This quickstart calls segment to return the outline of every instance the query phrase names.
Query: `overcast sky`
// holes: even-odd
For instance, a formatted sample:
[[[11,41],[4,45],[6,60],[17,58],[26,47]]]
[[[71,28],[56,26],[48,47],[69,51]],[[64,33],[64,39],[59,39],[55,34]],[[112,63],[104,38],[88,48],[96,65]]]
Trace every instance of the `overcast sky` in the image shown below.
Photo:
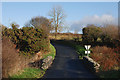
[[[48,12],[50,11],[53,6],[58,5],[63,7],[65,13],[67,16],[65,20],[66,25],[69,26],[71,31],[78,30],[81,32],[82,27],[86,26],[88,24],[101,24],[99,25],[108,24],[117,24],[118,12],[118,3],[116,2],[2,2],[2,24],[9,27],[11,22],[15,22],[20,25],[20,27],[24,26],[25,22],[26,23],[32,18],[36,16],[43,16],[49,18],[48,16]]]

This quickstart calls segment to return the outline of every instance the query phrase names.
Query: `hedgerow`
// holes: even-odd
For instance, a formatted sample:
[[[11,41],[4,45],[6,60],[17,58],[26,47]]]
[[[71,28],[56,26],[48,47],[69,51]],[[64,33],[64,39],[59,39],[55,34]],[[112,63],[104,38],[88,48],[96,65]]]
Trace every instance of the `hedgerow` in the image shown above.
[[[6,36],[10,38],[12,42],[13,41],[15,45],[16,43],[16,48],[20,50],[20,53],[23,53],[25,55],[34,55],[32,54],[36,53],[41,50],[45,52],[48,51],[49,51],[49,40],[47,32],[46,34],[44,30],[40,28],[41,29],[30,27],[24,27],[21,29],[14,28],[16,29],[12,28],[14,29],[7,29],[7,28],[2,32],[3,36]]]
[[[118,26],[112,25],[108,25],[103,27],[99,27],[94,25],[88,25],[87,27],[83,28],[82,32],[83,30],[82,40],[85,44],[89,44],[92,43],[97,44],[98,42],[101,43],[100,45],[104,44],[111,47],[117,47],[118,45],[116,44],[118,44],[120,40],[119,39],[118,30]]]

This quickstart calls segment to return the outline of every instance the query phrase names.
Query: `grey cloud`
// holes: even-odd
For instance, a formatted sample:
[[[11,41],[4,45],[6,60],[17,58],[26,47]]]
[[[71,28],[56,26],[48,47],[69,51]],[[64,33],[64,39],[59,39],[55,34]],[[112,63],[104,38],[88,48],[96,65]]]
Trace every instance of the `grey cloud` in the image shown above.
[[[80,30],[88,24],[102,25],[107,24],[113,24],[117,25],[117,19],[112,16],[112,15],[105,14],[101,16],[95,15],[91,16],[87,16],[82,19],[78,21],[73,22],[73,24],[72,24],[70,29],[73,31],[76,30]]]

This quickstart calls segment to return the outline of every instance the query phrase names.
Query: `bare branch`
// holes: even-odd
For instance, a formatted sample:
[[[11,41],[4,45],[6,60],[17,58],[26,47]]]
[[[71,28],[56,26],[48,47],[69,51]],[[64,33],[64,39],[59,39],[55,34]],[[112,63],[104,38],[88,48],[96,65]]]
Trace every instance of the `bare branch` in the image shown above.
[[[63,10],[61,6],[55,6],[55,8],[54,6],[50,12],[49,13],[50,18],[51,16],[52,24],[53,24],[55,28],[55,31],[56,33],[61,30],[57,30],[61,28],[58,27],[62,27],[63,20],[65,17]]]

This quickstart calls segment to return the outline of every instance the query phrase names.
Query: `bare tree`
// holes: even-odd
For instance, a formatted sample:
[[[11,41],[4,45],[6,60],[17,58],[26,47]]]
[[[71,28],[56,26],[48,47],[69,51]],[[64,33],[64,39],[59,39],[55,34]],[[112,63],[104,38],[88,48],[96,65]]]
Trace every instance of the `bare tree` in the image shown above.
[[[65,17],[64,11],[63,10],[61,6],[55,6],[55,8],[54,6],[50,12],[49,13],[50,18],[51,16],[51,20],[55,30],[55,33],[60,32],[62,29],[63,25],[63,21]]]

